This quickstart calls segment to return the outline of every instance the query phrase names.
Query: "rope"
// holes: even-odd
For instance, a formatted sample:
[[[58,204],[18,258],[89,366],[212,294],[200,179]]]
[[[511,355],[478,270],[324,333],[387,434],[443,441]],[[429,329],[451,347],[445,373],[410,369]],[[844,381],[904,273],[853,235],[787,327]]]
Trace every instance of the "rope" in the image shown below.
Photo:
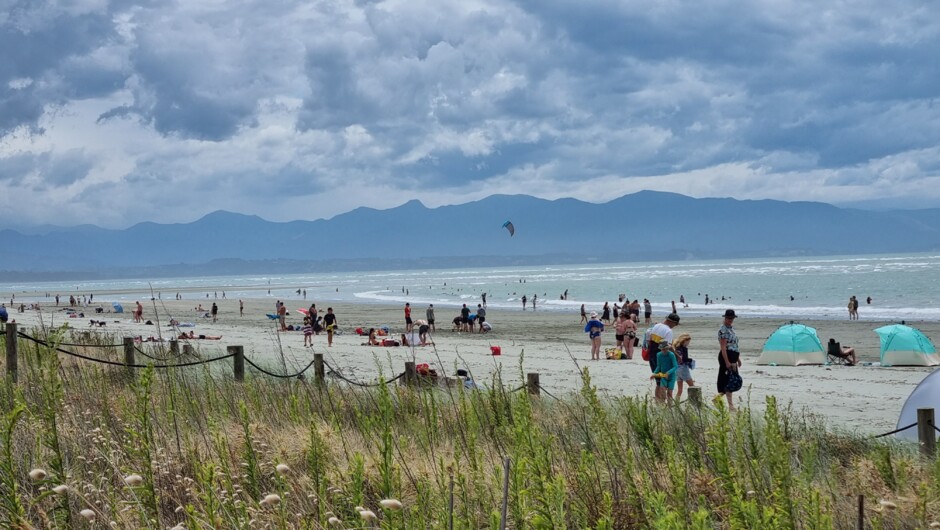
[[[561,401],[561,399],[555,396],[549,392],[540,384],[538,384],[538,388],[547,395],[557,401]]]
[[[324,365],[331,371],[329,373],[348,383],[353,385],[367,388],[380,386],[384,384],[389,384],[398,380],[405,376],[405,372],[403,372],[397,376],[387,381],[369,384],[367,383],[363,383],[349,379],[344,376],[338,371],[332,368],[328,363],[324,361]]]
[[[262,368],[246,357],[245,361],[259,371],[267,375],[277,378],[294,378],[300,376],[312,366],[314,365],[314,361],[312,361],[304,368],[298,372],[294,374],[290,375],[283,375],[270,372]]]
[[[888,432],[878,435],[872,437],[873,439],[888,436],[908,429],[917,426],[916,422],[901,428]]]
[[[154,368],[172,368],[185,367],[205,364],[234,357],[234,353],[214,358],[185,363],[173,364],[155,364],[151,365],[137,364],[131,364],[90,357],[56,347],[54,350],[64,354],[90,361],[105,364],[133,368],[146,368],[150,366]],[[25,334],[26,333],[18,332],[19,336],[44,346],[51,347],[48,343]]]
[[[514,393],[518,391],[522,390],[526,388],[526,385],[524,384],[516,388],[509,391],[509,393]]]

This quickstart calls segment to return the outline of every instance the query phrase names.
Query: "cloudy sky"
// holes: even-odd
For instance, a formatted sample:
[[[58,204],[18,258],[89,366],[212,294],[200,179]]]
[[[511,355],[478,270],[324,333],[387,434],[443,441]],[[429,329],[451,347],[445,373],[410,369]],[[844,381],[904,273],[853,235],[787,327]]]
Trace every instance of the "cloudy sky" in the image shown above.
[[[673,191],[693,196],[809,200],[867,207],[940,207],[940,5],[929,1],[807,1],[407,0],[152,0],[0,0],[0,226],[91,223],[119,229],[141,221],[188,222],[217,209],[256,214],[270,220],[317,219],[362,206],[388,208],[416,198],[431,207],[475,200],[496,193],[526,193],[546,198],[573,197],[598,203],[642,189]]]

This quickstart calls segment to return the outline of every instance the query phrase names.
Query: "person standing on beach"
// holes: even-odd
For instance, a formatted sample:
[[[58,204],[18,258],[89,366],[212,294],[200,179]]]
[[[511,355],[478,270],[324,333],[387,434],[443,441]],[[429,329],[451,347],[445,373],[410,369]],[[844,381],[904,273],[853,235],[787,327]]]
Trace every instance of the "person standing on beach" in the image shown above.
[[[323,318],[327,333],[328,346],[332,346],[333,337],[334,331],[337,327],[338,323],[337,319],[333,311],[332,307],[328,307],[326,315]]]
[[[858,310],[859,303],[858,299],[854,296],[852,296],[852,306],[855,321],[859,319]]]
[[[485,321],[486,309],[480,304],[478,304],[478,308],[476,314],[477,323],[479,327],[479,331],[483,333],[483,325]]]
[[[602,311],[602,315],[600,319],[603,322],[609,324],[611,323],[610,316],[610,310],[609,303],[605,301]]]
[[[581,320],[580,323],[586,323],[587,321],[587,317],[586,313],[585,304],[581,304],[580,311]]]
[[[461,325],[460,327],[461,331],[468,331],[470,324],[470,312],[469,308],[467,308],[466,304],[463,304],[460,314],[461,321]]]
[[[214,302],[211,307],[210,313],[211,312],[213,324],[217,321],[218,307],[216,303]]]
[[[652,308],[651,303],[648,299],[644,299],[643,305],[644,307],[644,315],[645,319],[644,323],[648,325],[652,323]]]
[[[730,375],[737,372],[742,364],[739,351],[738,342],[733,326],[736,315],[734,309],[727,309],[723,316],[723,323],[719,330],[718,335],[720,350],[718,358],[720,364],[717,380],[717,388],[719,395],[715,399],[720,399],[721,394],[727,398],[729,410],[735,410],[733,402],[733,391],[727,389]]]
[[[591,318],[585,326],[584,331],[589,334],[589,337],[591,341],[591,360],[600,360],[601,335],[604,330],[604,325],[601,321],[597,319],[597,312],[591,312]]]
[[[406,333],[412,332],[413,328],[413,321],[411,317],[411,310],[410,303],[406,302],[404,309],[405,321],[406,327],[405,329]]]
[[[436,331],[435,322],[435,316],[433,304],[429,304],[429,305],[426,311],[426,317],[429,327],[431,331]]]
[[[141,323],[143,320],[142,316],[143,312],[143,308],[142,304],[138,301],[136,303],[135,318],[135,322]]]
[[[277,313],[281,331],[287,331],[286,323],[286,319],[287,311],[286,304],[282,303],[278,300],[278,306]]]
[[[487,294],[485,291],[483,294],[482,292],[481,298],[482,306],[486,308],[487,302],[486,300]]]
[[[239,299],[239,311],[240,317],[243,317],[244,313],[244,301],[241,299]]]
[[[534,294],[532,298],[532,307],[534,311],[536,308],[537,294]]]
[[[847,306],[850,321],[856,319],[855,310],[855,297],[856,296],[852,295],[849,300]]]
[[[679,325],[680,318],[677,314],[673,313],[668,315],[664,321],[653,326],[649,331],[649,339],[647,343],[648,359],[649,364],[652,371],[656,372],[656,357],[661,342],[666,341],[671,344],[673,339],[673,328]]]
[[[523,295],[521,301],[522,299],[523,310],[525,311],[526,309],[527,299],[526,295]]]
[[[675,398],[676,401],[680,401],[683,390],[683,384],[685,383],[690,387],[695,386],[694,380],[691,373],[692,367],[692,360],[689,356],[688,349],[691,339],[689,334],[683,333],[676,338],[673,345],[679,365],[676,373],[678,386]]]

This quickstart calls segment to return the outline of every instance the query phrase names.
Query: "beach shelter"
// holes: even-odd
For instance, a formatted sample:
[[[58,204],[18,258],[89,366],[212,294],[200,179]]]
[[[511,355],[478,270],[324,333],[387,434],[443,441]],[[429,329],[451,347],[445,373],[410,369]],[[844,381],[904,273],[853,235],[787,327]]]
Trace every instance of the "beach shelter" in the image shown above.
[[[112,305],[115,313],[123,313],[123,308],[121,304],[114,302]]]
[[[814,328],[802,324],[792,323],[778,327],[766,341],[760,356],[756,362],[759,366],[771,364],[791,366],[818,364],[825,364],[827,359],[826,352],[821,343]]]
[[[919,330],[903,324],[895,324],[881,327],[874,330],[880,336],[881,348],[881,366],[933,366],[940,365],[940,357],[931,341]]]
[[[933,408],[940,411],[940,371],[933,371],[920,382],[907,399],[901,410],[896,428],[902,428],[917,422],[917,408]],[[919,441],[917,428],[913,427],[897,433],[893,436],[903,440],[915,442]]]

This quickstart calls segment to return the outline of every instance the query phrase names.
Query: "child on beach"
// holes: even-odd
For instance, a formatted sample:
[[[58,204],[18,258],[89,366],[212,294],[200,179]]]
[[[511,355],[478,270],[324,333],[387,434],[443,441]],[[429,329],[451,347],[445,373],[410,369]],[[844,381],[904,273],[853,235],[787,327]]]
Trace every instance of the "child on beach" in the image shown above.
[[[600,360],[601,334],[604,330],[604,325],[601,321],[597,319],[597,313],[592,311],[591,318],[584,328],[584,332],[588,333],[591,340],[592,347],[591,352],[591,360]]]
[[[310,317],[305,317],[303,321],[303,325],[302,329],[304,337],[304,347],[312,347],[313,328],[312,326]]]
[[[656,356],[656,364],[653,375],[649,378],[656,381],[655,397],[659,402],[672,401],[673,397],[672,393],[676,382],[676,374],[678,366],[678,361],[672,346],[668,341],[664,340],[659,343],[659,350]]]
[[[683,391],[683,384],[687,383],[689,387],[696,386],[690,370],[694,369],[694,361],[689,358],[688,349],[691,339],[690,334],[681,334],[673,343],[679,365],[676,373],[678,386],[675,398],[679,402]]]

